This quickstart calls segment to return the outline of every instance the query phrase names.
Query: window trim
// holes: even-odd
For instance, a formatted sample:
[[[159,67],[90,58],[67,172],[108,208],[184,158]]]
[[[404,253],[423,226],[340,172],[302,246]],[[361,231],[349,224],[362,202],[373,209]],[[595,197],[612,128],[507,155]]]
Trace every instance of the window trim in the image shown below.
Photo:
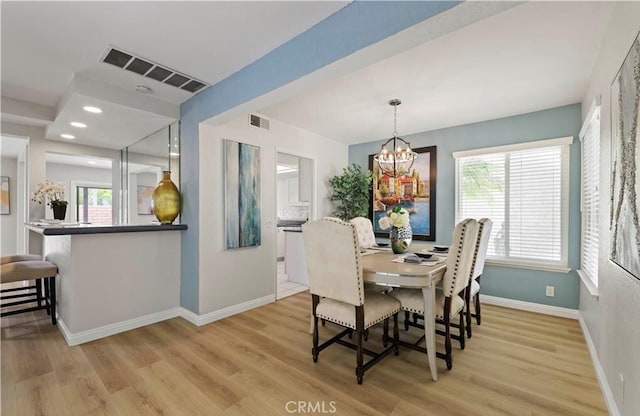
[[[580,263],[577,273],[591,295],[597,298],[599,295],[599,271],[597,266],[595,272],[596,273],[595,280],[583,269],[582,264],[584,246],[585,224],[582,213],[583,209],[584,195],[584,184],[583,180],[584,160],[584,139],[588,133],[594,131],[594,123],[597,123],[598,157],[598,162],[600,159],[600,141],[601,133],[600,128],[601,106],[593,99],[588,113],[586,117],[579,133],[579,137],[581,144],[581,151],[580,170],[581,174],[580,191],[580,207],[581,217],[580,230],[581,230],[579,259]],[[596,230],[599,235],[599,225]],[[598,185],[598,198],[600,197]],[[599,178],[599,174],[595,176]]]
[[[77,218],[77,209],[78,203],[76,195],[77,195],[77,187],[83,187],[113,189],[113,185],[110,183],[95,182],[79,180],[72,180],[70,183],[71,190],[74,192],[69,192],[70,196],[70,200],[69,201],[73,210],[74,216],[75,214]],[[78,218],[75,219],[79,222]],[[113,210],[113,204],[112,207]],[[112,215],[113,218],[113,212]]]
[[[460,163],[459,159],[468,157],[486,155],[497,153],[505,153],[549,147],[562,146],[567,148],[561,152],[561,211],[560,215],[561,227],[561,262],[546,261],[536,262],[529,260],[518,260],[513,258],[497,257],[487,255],[486,261],[488,265],[538,270],[562,273],[570,272],[568,253],[569,249],[569,222],[570,184],[570,147],[574,139],[573,135],[564,137],[548,139],[505,145],[473,149],[454,152],[452,154],[455,164],[455,180],[454,214],[456,223],[461,220],[459,216]]]

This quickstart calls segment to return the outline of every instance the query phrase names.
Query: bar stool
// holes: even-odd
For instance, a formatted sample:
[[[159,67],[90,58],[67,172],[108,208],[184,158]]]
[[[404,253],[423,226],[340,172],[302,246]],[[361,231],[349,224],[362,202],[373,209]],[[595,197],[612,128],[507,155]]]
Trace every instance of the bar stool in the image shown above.
[[[39,310],[46,310],[50,316],[53,326],[57,323],[55,312],[56,304],[56,296],[55,277],[57,273],[57,266],[52,263],[40,260],[39,256],[32,255],[2,256],[0,275],[0,284],[35,280],[35,285],[0,290],[0,294],[11,293],[13,294],[0,296],[1,303],[0,308],[3,310],[0,315],[2,317]],[[22,309],[9,310],[5,312],[4,309],[9,307],[34,303],[38,305]],[[44,294],[41,286],[44,280]],[[35,293],[29,290],[35,289]]]

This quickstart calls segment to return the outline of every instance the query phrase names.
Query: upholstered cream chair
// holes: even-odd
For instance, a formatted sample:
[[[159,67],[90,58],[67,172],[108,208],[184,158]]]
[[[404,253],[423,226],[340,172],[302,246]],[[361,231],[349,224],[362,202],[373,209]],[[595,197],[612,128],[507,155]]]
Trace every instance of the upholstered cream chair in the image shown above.
[[[477,220],[471,219],[465,219],[456,225],[447,258],[442,290],[437,290],[434,314],[438,323],[444,325],[444,332],[437,331],[445,336],[445,353],[436,352],[437,357],[444,359],[448,369],[452,369],[451,326],[451,320],[459,315],[459,336],[455,337],[460,343],[461,348],[464,349],[465,331],[463,312],[465,303],[464,296],[468,283],[474,256],[478,230]],[[418,289],[395,289],[388,295],[400,300],[403,311],[421,315],[424,320],[424,303],[422,291]],[[427,352],[424,348],[412,344],[402,343],[418,351]],[[410,326],[424,327],[413,322]]]
[[[42,261],[40,256],[34,255],[16,255],[14,256],[6,256],[1,258],[0,283],[4,284],[25,281],[35,281],[35,285],[14,287],[0,290],[3,295],[0,299],[2,302],[0,306],[2,310],[0,314],[3,317],[16,314],[41,310],[46,310],[51,317],[52,324],[56,325],[57,321],[55,313],[56,299],[55,277],[57,273],[57,265],[46,261]],[[36,305],[19,309],[13,307],[26,304]],[[42,286],[44,280],[44,293]],[[35,292],[30,291],[35,288]],[[12,293],[7,295],[4,293]]]
[[[365,249],[377,246],[373,227],[372,222],[368,218],[362,217],[356,217],[348,221],[355,226],[357,236],[359,245],[361,249]]]
[[[471,322],[471,317],[474,316],[478,325],[481,325],[481,309],[479,296],[480,288],[480,278],[483,273],[489,241],[493,224],[491,220],[487,218],[483,218],[478,221],[478,235],[472,268],[470,276],[469,286],[465,296],[466,328],[467,335],[470,339],[472,335]],[[475,309],[475,313],[471,314],[471,302],[472,298]]]
[[[398,353],[398,339],[397,314],[400,310],[400,302],[383,294],[365,292],[361,259],[355,228],[352,224],[327,218],[302,225],[310,289],[312,296],[313,338],[312,354],[314,362],[317,362],[319,354],[323,349],[336,342],[356,350],[356,375],[358,384],[362,384],[364,372],[390,352]],[[394,329],[393,344],[378,354],[363,348],[363,337],[367,329],[381,322],[388,328],[389,317],[394,317]],[[322,319],[344,327],[344,331],[319,345],[319,336],[318,319]],[[356,345],[342,339],[345,335],[350,336],[354,331],[356,335]],[[363,353],[374,356],[367,363],[363,363]],[[385,330],[382,343],[386,343],[387,335]]]

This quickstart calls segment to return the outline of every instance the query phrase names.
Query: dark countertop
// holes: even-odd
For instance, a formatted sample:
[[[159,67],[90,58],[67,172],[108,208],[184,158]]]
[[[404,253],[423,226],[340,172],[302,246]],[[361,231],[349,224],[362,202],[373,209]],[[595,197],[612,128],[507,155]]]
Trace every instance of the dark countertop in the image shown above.
[[[292,220],[278,219],[277,223],[277,227],[281,228],[286,227],[299,227],[303,224],[307,222],[307,220]]]
[[[33,224],[26,224],[26,228],[44,235],[67,235],[90,234],[102,234],[117,233],[140,232],[174,231],[188,230],[187,224],[175,224],[163,225],[159,224],[139,225],[102,225],[100,226],[88,224],[68,225],[32,223]]]

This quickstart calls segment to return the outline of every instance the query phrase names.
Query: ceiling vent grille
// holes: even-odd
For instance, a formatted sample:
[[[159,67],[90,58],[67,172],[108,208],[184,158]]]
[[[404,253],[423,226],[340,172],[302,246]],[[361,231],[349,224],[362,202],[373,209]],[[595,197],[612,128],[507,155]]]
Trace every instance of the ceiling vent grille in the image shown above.
[[[249,124],[252,126],[265,130],[270,130],[270,120],[266,118],[254,114],[250,114],[249,117]]]
[[[145,58],[140,57],[130,53],[124,52],[109,45],[100,60],[101,61],[138,74],[192,93],[195,93],[208,86],[208,84],[189,76],[156,63]]]

